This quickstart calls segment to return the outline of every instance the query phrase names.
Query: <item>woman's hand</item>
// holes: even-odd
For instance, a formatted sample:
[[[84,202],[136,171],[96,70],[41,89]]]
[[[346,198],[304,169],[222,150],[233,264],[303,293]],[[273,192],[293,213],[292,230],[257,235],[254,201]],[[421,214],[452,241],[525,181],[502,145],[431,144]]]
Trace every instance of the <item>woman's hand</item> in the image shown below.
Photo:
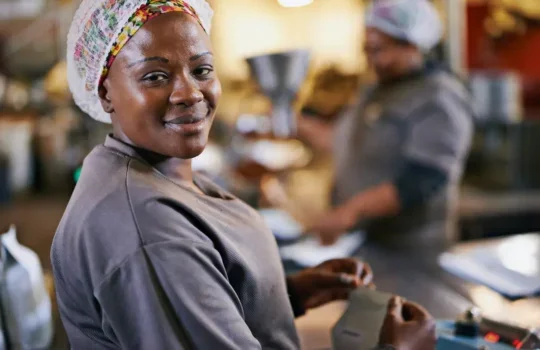
[[[404,302],[400,297],[395,297],[390,300],[386,317],[383,326],[381,330],[379,344],[382,345],[392,345],[397,350],[434,350],[436,345],[435,323],[431,315],[425,309],[418,305],[410,302]]]
[[[289,276],[289,285],[294,289],[294,293],[306,310],[315,308],[337,300],[346,300],[352,290],[362,286],[369,287],[375,287],[372,283],[373,279],[373,274],[371,268],[368,264],[355,259],[338,259],[328,261],[316,267],[304,270],[295,275]]]

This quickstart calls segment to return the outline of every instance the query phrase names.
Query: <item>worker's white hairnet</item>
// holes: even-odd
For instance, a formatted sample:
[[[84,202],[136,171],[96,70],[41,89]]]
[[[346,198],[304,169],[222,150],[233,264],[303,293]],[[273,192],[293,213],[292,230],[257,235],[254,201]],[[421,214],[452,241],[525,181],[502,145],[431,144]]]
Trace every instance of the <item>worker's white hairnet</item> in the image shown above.
[[[368,8],[366,12],[366,26],[369,28],[374,28],[394,38],[406,41],[416,46],[422,51],[427,52],[434,48],[442,38],[443,32],[443,26],[437,10],[431,2],[427,0],[374,0]]]

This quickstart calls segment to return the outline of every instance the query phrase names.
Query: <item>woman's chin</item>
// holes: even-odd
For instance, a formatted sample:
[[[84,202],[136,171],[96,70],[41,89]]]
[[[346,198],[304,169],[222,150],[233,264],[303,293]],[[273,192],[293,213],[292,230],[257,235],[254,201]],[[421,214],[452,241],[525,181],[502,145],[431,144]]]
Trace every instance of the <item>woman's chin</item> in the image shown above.
[[[178,147],[172,152],[174,154],[168,154],[174,158],[187,159],[191,159],[196,157],[200,155],[204,150],[207,144],[207,140],[197,142],[187,142],[183,145]]]

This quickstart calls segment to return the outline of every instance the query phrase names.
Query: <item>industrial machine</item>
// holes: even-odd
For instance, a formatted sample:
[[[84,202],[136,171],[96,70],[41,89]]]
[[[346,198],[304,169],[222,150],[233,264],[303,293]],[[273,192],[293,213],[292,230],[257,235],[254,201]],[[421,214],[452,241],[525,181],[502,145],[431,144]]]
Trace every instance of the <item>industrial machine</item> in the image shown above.
[[[540,334],[539,330],[533,330],[520,327],[506,323],[500,322],[483,317],[478,309],[472,308],[456,321],[438,321],[437,326],[438,341],[436,350],[505,350],[520,349],[525,350],[536,349],[540,349]]]
[[[296,96],[306,77],[308,72],[310,57],[309,51],[303,50],[290,51],[251,57],[246,59],[250,68],[251,74],[254,79],[258,84],[263,94],[270,99],[272,106],[271,121],[272,119],[272,128],[274,136],[280,138],[288,138],[295,135],[296,129],[296,118],[293,106]]]

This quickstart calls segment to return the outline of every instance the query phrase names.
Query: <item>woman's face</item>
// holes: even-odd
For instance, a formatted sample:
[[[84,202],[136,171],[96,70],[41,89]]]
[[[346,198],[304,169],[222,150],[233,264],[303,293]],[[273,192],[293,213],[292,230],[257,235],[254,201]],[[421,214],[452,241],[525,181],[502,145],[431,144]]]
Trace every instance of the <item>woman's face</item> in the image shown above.
[[[221,93],[221,86],[214,69],[214,62],[209,37],[193,17],[180,12],[173,12],[158,16],[146,23],[122,49],[113,63],[100,91],[103,108],[111,115],[115,136],[136,146],[165,156],[186,159],[196,157],[204,150]]]

